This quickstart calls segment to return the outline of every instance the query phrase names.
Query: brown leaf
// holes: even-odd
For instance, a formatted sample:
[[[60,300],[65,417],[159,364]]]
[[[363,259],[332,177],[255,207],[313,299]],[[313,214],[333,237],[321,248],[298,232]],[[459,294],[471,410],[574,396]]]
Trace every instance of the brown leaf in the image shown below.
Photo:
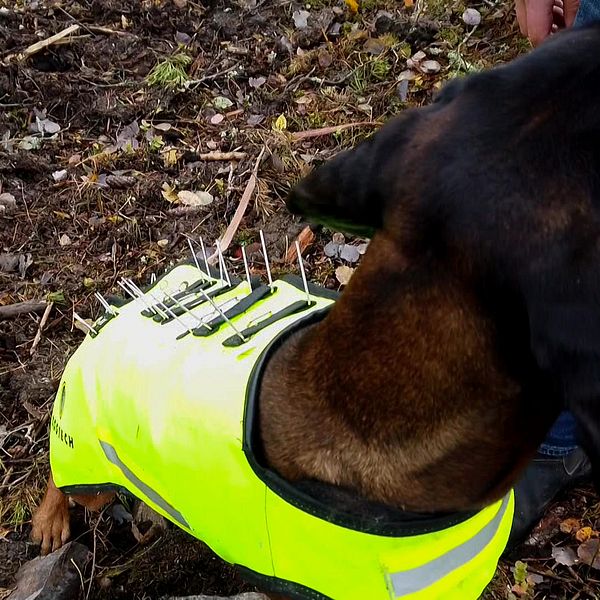
[[[578,519],[572,518],[568,518],[560,523],[560,531],[567,534],[572,533],[577,531],[582,527]]]
[[[590,539],[579,546],[577,553],[582,562],[596,569],[600,569],[600,540],[596,539]]]
[[[355,270],[355,269],[344,265],[337,268],[335,272],[336,277],[340,284],[344,285],[348,284]]]
[[[299,233],[297,240],[300,246],[300,252],[302,256],[307,249],[311,246],[315,239],[315,235],[308,225]],[[284,259],[284,262],[290,264],[297,260],[296,244],[294,243],[289,246]]]

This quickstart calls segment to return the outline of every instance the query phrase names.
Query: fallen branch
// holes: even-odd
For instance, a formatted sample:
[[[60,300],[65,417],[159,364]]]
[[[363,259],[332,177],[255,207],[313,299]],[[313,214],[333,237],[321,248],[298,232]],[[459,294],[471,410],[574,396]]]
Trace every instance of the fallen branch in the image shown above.
[[[46,309],[47,305],[47,301],[32,300],[27,301],[4,306],[0,306],[0,320],[14,317],[22,314],[36,312],[40,312]]]
[[[199,154],[200,160],[211,161],[239,161],[244,159],[247,157],[247,153],[243,152],[229,152],[211,151],[213,152],[203,153]]]
[[[20,59],[23,60],[58,42],[64,38],[80,30],[80,25],[76,24],[73,24],[60,32],[44,40],[42,40],[31,45],[20,54]]]
[[[260,152],[254,166],[253,170],[247,183],[237,208],[232,219],[220,241],[220,246],[221,252],[225,252],[233,239],[244,215],[255,188],[257,180],[257,175],[261,160],[266,149],[263,147]],[[218,253],[215,251],[208,259],[209,264],[215,265],[218,259]]]
[[[355,127],[370,127],[377,128],[381,126],[381,123],[376,121],[365,121],[359,122],[349,123],[308,130],[292,133],[291,138],[293,142],[296,142],[317,137],[334,134]]]
[[[41,339],[43,329],[48,319],[50,313],[53,306],[52,302],[47,304],[41,320],[30,350],[30,356],[33,356],[35,350]]]

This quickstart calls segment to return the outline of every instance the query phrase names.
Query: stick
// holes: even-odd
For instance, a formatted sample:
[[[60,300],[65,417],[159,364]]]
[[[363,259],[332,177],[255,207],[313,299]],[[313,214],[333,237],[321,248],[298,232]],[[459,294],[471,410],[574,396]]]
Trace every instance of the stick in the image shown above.
[[[30,300],[27,301],[4,306],[0,306],[0,320],[14,317],[24,313],[39,312],[46,309],[47,303],[46,301],[38,300]]]
[[[20,56],[20,59],[23,60],[29,57],[50,46],[60,40],[76,32],[80,29],[80,25],[76,24],[73,24],[60,32],[44,40],[35,43],[26,48]]]
[[[247,153],[243,152],[226,152],[212,151],[214,152],[203,153],[199,154],[200,160],[211,161],[239,161],[244,159],[247,157]]]
[[[365,121],[361,122],[357,122],[325,127],[321,128],[292,133],[291,138],[293,142],[302,141],[308,139],[332,134],[340,132],[344,130],[356,127],[371,127],[376,128],[381,126],[381,123],[374,121]]]
[[[52,302],[47,304],[46,308],[42,317],[37,331],[30,350],[30,356],[33,356],[35,350],[41,339],[43,329],[46,323],[53,306]]]
[[[232,219],[220,241],[220,248],[221,252],[225,252],[230,245],[244,215],[255,188],[257,180],[257,175],[261,160],[266,148],[263,146],[255,163],[253,170],[247,183],[237,208]],[[209,264],[215,265],[218,258],[218,252],[215,251],[208,259]]]

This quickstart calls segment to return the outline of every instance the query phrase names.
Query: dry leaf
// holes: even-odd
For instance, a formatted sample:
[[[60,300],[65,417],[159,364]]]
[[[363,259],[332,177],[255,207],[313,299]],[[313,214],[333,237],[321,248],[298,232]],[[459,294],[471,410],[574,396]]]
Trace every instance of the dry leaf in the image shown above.
[[[265,84],[266,83],[266,79],[264,76],[260,76],[255,78],[254,77],[250,77],[248,81],[249,85],[254,88],[258,88]]]
[[[81,331],[86,334],[90,331],[90,329],[93,325],[93,320],[89,319],[90,318],[82,319],[86,324],[90,326],[91,327],[86,327],[85,325],[75,318],[73,318],[73,327]]]
[[[335,273],[336,277],[340,284],[347,285],[355,270],[356,269],[346,266],[341,266],[336,269]]]
[[[205,206],[211,204],[213,201],[213,196],[209,192],[203,191],[194,192],[190,191],[181,191],[177,193],[177,197],[180,203],[189,206]]]
[[[425,60],[420,63],[418,67],[423,73],[428,74],[433,74],[438,72],[442,69],[440,63],[434,60]]]
[[[600,569],[600,540],[596,539],[591,539],[578,546],[577,554],[581,561],[590,566],[596,569]]]
[[[66,234],[62,234],[59,239],[59,242],[60,246],[67,246],[72,244],[70,237]]]
[[[311,246],[315,239],[315,235],[308,225],[299,233],[297,240],[300,246],[300,250],[301,256]],[[286,253],[284,261],[286,263],[292,263],[297,260],[296,245],[294,242],[289,247]]]
[[[358,1],[356,0],[345,0],[345,2],[349,9],[351,13],[355,14],[358,12],[359,6]]]
[[[178,203],[178,196],[174,189],[170,185],[165,182],[162,186],[161,194],[168,202],[173,203]]]
[[[566,566],[572,566],[580,561],[579,560],[573,549],[568,547],[552,547],[552,556],[557,563]]]
[[[404,0],[404,7],[408,9],[408,8],[412,8],[414,5],[414,0]]]
[[[357,247],[349,244],[345,244],[340,247],[339,257],[343,260],[350,263],[356,263],[360,257],[360,253]]]
[[[273,124],[273,129],[277,131],[285,131],[287,128],[287,120],[284,114],[280,114],[277,118]]]
[[[297,29],[305,29],[308,25],[308,18],[311,14],[305,10],[297,10],[293,12],[292,17],[294,24]]]
[[[594,530],[591,527],[587,526],[579,529],[575,535],[576,539],[580,542],[584,542],[588,541],[591,537],[598,537],[598,532]]]
[[[567,534],[572,533],[578,531],[581,527],[580,521],[574,518],[569,518],[564,520],[560,524],[560,531]]]

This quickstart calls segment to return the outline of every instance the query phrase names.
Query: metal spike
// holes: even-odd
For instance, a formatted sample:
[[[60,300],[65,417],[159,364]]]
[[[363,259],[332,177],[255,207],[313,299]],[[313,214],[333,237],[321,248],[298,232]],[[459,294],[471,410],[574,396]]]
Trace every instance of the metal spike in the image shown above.
[[[267,253],[266,245],[264,235],[262,230],[259,231],[260,235],[263,253],[269,284],[272,288],[273,282],[271,274],[269,261]]]
[[[241,248],[243,259],[246,276],[249,286],[250,291],[252,291],[252,285],[249,267],[245,250],[245,246],[242,245]]]
[[[131,294],[134,299],[139,299],[145,306],[149,311],[160,316],[162,318],[167,318],[167,315],[157,307],[152,305],[145,297],[144,293],[135,285],[131,279],[122,278],[121,282],[117,282]]]
[[[178,300],[171,295],[166,292],[163,292],[166,298],[172,301],[173,303],[187,314],[191,315],[198,323],[199,325],[206,326],[200,317],[199,317]]]
[[[204,296],[205,300],[209,301],[213,308],[218,311],[218,312],[232,329],[233,329],[243,342],[247,341],[243,335],[235,326],[232,322],[225,314],[215,302],[203,290],[199,290],[202,295]]]
[[[118,312],[115,308],[108,303],[99,292],[95,292],[94,294],[96,298],[100,303],[105,310],[107,312],[111,314],[116,315],[118,314]]]
[[[207,271],[207,275],[210,276],[209,268],[206,251],[202,236],[200,236],[200,243],[203,256],[204,264],[205,264],[205,268]]]
[[[228,285],[231,285],[231,281],[227,269],[225,261],[223,254],[221,250],[220,242],[217,239],[216,244],[220,268],[221,278],[226,280]]]
[[[166,312],[189,332],[192,333],[194,329],[189,326],[183,321],[165,304],[152,293],[148,291],[148,295],[158,304],[154,307],[158,310],[158,305],[162,305],[162,306]],[[164,291],[163,294],[167,295]]]
[[[200,267],[199,262],[197,258],[197,256],[193,248],[192,242],[190,238],[186,238],[194,261],[195,265],[200,273],[201,278],[206,281],[206,277],[204,272]]]
[[[298,240],[295,241],[297,255],[300,269],[302,277],[304,289],[307,297],[307,303],[310,304],[311,300],[306,276],[302,259],[300,247]]]
[[[133,300],[137,299],[137,295],[132,292],[122,281],[117,281],[117,285],[119,285],[128,295],[132,297]]]
[[[73,317],[90,332],[97,336],[98,332],[81,317],[74,311],[73,312]]]

